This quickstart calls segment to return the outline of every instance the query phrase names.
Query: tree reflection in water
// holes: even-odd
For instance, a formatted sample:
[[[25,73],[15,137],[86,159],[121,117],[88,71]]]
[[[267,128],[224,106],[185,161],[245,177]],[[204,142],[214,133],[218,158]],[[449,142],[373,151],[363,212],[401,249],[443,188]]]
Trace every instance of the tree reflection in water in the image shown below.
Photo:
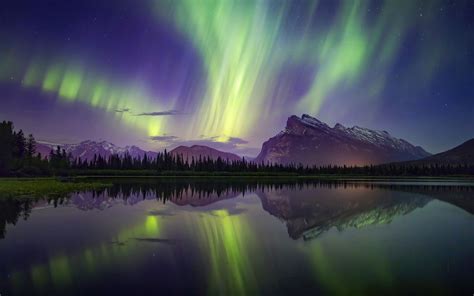
[[[390,229],[377,226],[392,223],[396,217],[408,214],[436,200],[447,202],[472,214],[474,187],[455,183],[340,181],[321,181],[309,179],[124,179],[106,180],[114,186],[100,190],[74,193],[55,199],[3,199],[0,203],[0,227],[5,249],[13,252],[9,258],[5,258],[0,274],[9,274],[8,289],[21,294],[29,294],[28,287],[39,293],[75,291],[79,284],[92,283],[89,288],[96,292],[97,286],[109,288],[115,281],[104,277],[115,274],[119,265],[128,279],[136,270],[138,274],[159,274],[163,279],[159,285],[169,285],[177,293],[185,294],[194,288],[205,294],[270,294],[275,291],[292,294],[310,287],[315,294],[319,292],[337,295],[365,294],[368,283],[376,282],[381,290],[392,289],[392,293],[403,292],[392,287],[402,273],[395,268],[393,253]],[[5,231],[21,219],[41,215],[43,224],[26,223],[18,233],[11,230],[11,240]],[[420,268],[403,246],[411,240],[405,238],[397,247],[408,270]],[[24,251],[18,251],[16,243],[19,238],[26,241]],[[68,217],[70,224],[60,230],[55,227]],[[47,207],[55,208],[40,215],[34,212]],[[44,231],[55,232],[43,241]],[[140,278],[140,284],[157,284]],[[437,258],[439,249],[434,248],[432,258]],[[175,276],[179,273],[179,283],[186,282],[185,286],[179,286]],[[368,232],[358,230],[372,225]],[[420,235],[415,229],[407,235]],[[330,230],[344,231],[344,236]],[[360,234],[354,240],[354,232]],[[130,287],[137,283],[131,280]]]
[[[325,181],[310,179],[227,179],[185,178],[169,179],[120,179],[104,180],[113,183],[112,187],[93,191],[74,193],[67,196],[50,199],[11,198],[0,200],[0,238],[4,238],[7,224],[16,224],[20,217],[27,219],[34,207],[71,205],[82,210],[98,209],[103,210],[117,204],[133,205],[145,200],[155,199],[163,203],[170,202],[180,206],[190,205],[194,207],[206,206],[224,200],[255,192],[261,200],[263,209],[286,222],[289,236],[294,239],[302,238],[310,239],[333,227],[343,230],[348,227],[362,227],[366,225],[388,223],[396,216],[406,214],[417,208],[424,206],[434,198],[455,205],[474,215],[474,201],[471,197],[474,191],[474,186],[462,185],[439,185],[430,183],[404,184],[362,181]],[[405,192],[414,194],[405,198],[394,197],[392,192]],[[355,194],[361,195],[356,198],[347,196]]]

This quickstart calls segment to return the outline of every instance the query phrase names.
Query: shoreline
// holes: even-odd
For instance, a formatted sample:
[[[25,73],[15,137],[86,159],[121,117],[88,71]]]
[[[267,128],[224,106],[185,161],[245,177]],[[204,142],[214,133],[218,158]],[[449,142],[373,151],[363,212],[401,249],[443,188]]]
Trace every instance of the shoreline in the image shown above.
[[[414,183],[415,186],[417,182],[421,187],[425,183],[449,183],[442,186],[450,186],[450,183],[463,183],[463,185],[474,186],[474,180],[473,176],[418,176],[414,177],[406,176],[354,176],[332,175],[328,176],[280,175],[189,175],[191,176],[179,175],[135,176],[95,175],[91,176],[51,177],[43,177],[35,178],[29,177],[21,178],[17,177],[7,178],[0,178],[0,199],[17,198],[48,198],[65,197],[72,193],[97,189],[105,189],[125,181],[136,182],[150,182],[162,180],[167,181],[177,180],[181,181],[190,180],[203,181],[203,182],[216,180],[219,183],[246,182],[251,183],[260,181],[264,183],[292,181],[297,182],[307,180],[326,182],[371,183]]]
[[[394,176],[379,176],[375,175],[371,176],[367,175],[313,175],[279,174],[234,174],[229,173],[225,174],[178,174],[136,175],[132,174],[128,175],[99,174],[85,175],[58,176],[24,177],[12,176],[14,177],[0,177],[0,182],[7,181],[18,181],[22,182],[27,181],[43,181],[52,180],[64,183],[68,181],[75,181],[89,179],[174,179],[172,178],[181,179],[189,178],[192,179],[218,179],[229,178],[236,179],[240,178],[245,179],[253,178],[262,179],[276,178],[281,179],[299,179],[332,180],[359,180],[363,181],[378,180],[459,180],[474,181],[474,176],[470,175],[457,175],[435,176],[402,176],[398,175]]]

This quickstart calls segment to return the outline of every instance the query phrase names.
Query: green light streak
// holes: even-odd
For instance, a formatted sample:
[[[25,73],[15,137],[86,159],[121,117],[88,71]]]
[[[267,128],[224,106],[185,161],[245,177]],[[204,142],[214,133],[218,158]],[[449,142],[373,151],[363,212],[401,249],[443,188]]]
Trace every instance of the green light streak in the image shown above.
[[[148,216],[146,219],[145,227],[146,231],[146,234],[149,236],[155,236],[159,235],[159,229],[158,218],[155,216]]]
[[[328,294],[335,295],[365,295],[367,292],[367,284],[376,282],[382,287],[388,289],[394,285],[394,277],[387,256],[382,248],[372,246],[377,246],[377,242],[371,242],[369,249],[358,246],[347,252],[347,243],[341,242],[339,237],[331,236],[322,239],[322,241],[315,241],[302,249],[309,260],[317,279]],[[364,272],[360,273],[357,269],[363,266]]]
[[[37,291],[41,291],[46,287],[48,282],[49,282],[49,272],[48,268],[44,265],[36,265],[31,267],[31,278],[34,286]]]
[[[195,43],[201,54],[207,73],[207,91],[202,99],[191,134],[199,134],[229,136],[241,136],[247,134],[252,128],[259,115],[256,110],[262,109],[265,103],[264,99],[266,87],[273,76],[265,76],[264,70],[269,66],[271,59],[271,50],[275,45],[281,23],[282,17],[279,13],[271,14],[266,11],[268,2],[260,1],[227,1],[209,0],[203,1],[185,0],[176,2],[175,20],[180,28],[186,32]],[[279,10],[283,12],[283,7]]]
[[[53,282],[56,287],[62,287],[69,286],[72,281],[71,270],[71,266],[70,266],[68,257],[65,255],[59,255],[50,259],[49,266],[51,277]]]
[[[102,101],[106,91],[106,83],[102,81],[99,81],[93,88],[92,92],[92,96],[91,105],[95,107],[98,107],[99,103]]]
[[[59,93],[60,97],[72,100],[76,99],[77,96],[81,86],[83,74],[81,70],[77,69],[68,69],[64,74],[59,90]]]
[[[359,1],[352,1],[352,4],[345,5],[339,17],[338,24],[327,36],[321,49],[318,59],[319,69],[313,81],[312,86],[308,93],[300,102],[300,109],[305,110],[313,110],[314,114],[318,112],[322,104],[331,91],[342,84],[350,82],[363,70],[363,66],[366,58],[367,48],[367,37],[364,35],[360,18],[361,11],[365,9]]]
[[[97,73],[93,68],[78,63],[73,65],[64,63],[59,60],[41,63],[42,58],[36,57],[30,60],[23,58],[21,54],[12,54],[10,50],[0,54],[0,80],[12,82],[21,81],[21,86],[25,88],[35,88],[47,93],[56,95],[59,101],[66,103],[81,103],[116,115],[115,118],[128,126],[133,127],[141,131],[147,136],[154,136],[162,134],[166,125],[166,119],[142,116],[136,116],[131,113],[119,113],[115,110],[126,108],[138,113],[148,110],[163,110],[174,109],[174,106],[163,107],[158,100],[152,98],[143,87],[137,84],[126,84],[114,82]],[[19,76],[23,79],[11,80]]]
[[[23,85],[26,87],[33,87],[37,85],[41,85],[42,76],[43,70],[40,63],[36,61],[32,61],[27,69],[23,79]]]
[[[48,68],[48,69],[45,74],[45,78],[44,78],[42,86],[43,90],[51,92],[55,92],[59,87],[62,79],[62,74],[63,68],[59,65],[53,65]]]
[[[209,294],[227,294],[244,295],[250,291],[257,291],[258,287],[254,268],[257,266],[251,264],[250,259],[256,254],[251,251],[255,245],[255,239],[252,235],[252,231],[251,226],[247,224],[246,218],[239,215],[229,215],[228,210],[215,210],[210,214],[194,217],[200,220],[193,220],[192,224],[198,227],[198,237],[204,257],[209,257],[211,263],[209,273]]]
[[[51,254],[45,263],[32,263],[29,268],[23,269],[12,273],[9,280],[15,288],[21,295],[24,288],[33,285],[37,291],[43,291],[51,285],[56,289],[65,291],[73,286],[74,278],[80,275],[81,278],[89,278],[93,279],[99,274],[105,272],[116,259],[122,264],[135,264],[137,260],[143,259],[140,253],[136,251],[138,246],[134,239],[138,237],[153,238],[158,238],[161,232],[159,217],[153,216],[147,216],[142,220],[137,223],[123,229],[119,229],[118,233],[113,238],[107,237],[94,246],[76,250],[67,254],[59,253]],[[111,240],[124,243],[121,245],[117,245],[111,244]]]

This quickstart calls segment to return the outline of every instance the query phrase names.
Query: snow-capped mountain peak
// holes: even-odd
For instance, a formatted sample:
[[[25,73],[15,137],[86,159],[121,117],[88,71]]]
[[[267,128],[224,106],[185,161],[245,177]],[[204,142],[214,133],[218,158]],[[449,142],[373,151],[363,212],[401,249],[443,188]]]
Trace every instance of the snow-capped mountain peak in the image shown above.
[[[393,137],[386,131],[374,130],[358,126],[348,128],[338,123],[333,128],[313,117],[303,113],[302,117],[293,116],[289,117],[284,132],[280,133],[263,144],[261,154],[256,158],[256,162],[291,163],[297,163],[323,165],[336,164],[359,165],[418,159],[430,155],[420,147],[411,144],[404,140]]]
[[[95,157],[93,155],[100,156],[107,158],[112,155],[116,155],[123,156],[127,154],[134,158],[138,157],[142,158],[146,154],[151,157],[156,157],[157,153],[155,152],[142,150],[142,149],[136,146],[132,146],[120,147],[114,144],[104,140],[97,141],[91,140],[86,140],[76,144],[56,144],[52,145],[47,143],[39,143],[43,146],[47,146],[50,150],[54,150],[58,146],[65,150],[67,154],[71,154],[73,158],[79,158],[83,160],[91,160]]]
[[[307,114],[303,114],[300,120],[303,123],[310,126],[322,128],[329,128],[329,126],[328,125],[313,117]]]

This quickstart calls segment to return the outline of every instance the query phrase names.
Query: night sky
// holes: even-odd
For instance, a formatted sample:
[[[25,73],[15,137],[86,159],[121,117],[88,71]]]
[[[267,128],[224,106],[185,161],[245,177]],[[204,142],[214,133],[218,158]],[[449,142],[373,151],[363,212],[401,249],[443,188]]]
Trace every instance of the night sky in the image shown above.
[[[74,143],[84,140],[107,140],[119,145],[135,145],[152,150],[184,144],[200,143],[244,155],[256,155],[264,141],[284,128],[289,115],[307,113],[333,125],[338,122],[348,126],[356,125],[387,131],[435,153],[450,148],[474,136],[474,1],[361,1],[199,0],[65,0],[2,1],[0,12],[0,119],[12,120],[17,127],[35,135],[37,139],[57,143]]]

